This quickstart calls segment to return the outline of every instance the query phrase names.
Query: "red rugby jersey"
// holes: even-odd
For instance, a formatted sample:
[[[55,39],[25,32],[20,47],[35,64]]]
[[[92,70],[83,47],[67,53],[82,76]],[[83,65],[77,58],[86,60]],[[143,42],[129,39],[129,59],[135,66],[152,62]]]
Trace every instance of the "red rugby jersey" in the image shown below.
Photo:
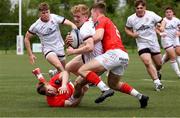
[[[120,34],[117,28],[110,19],[104,16],[103,16],[99,18],[98,17],[97,23],[95,23],[96,25],[95,26],[96,30],[101,28],[104,29],[104,36],[102,40],[103,47],[104,51],[105,52],[112,49],[120,49],[124,51],[126,51],[122,42]]]

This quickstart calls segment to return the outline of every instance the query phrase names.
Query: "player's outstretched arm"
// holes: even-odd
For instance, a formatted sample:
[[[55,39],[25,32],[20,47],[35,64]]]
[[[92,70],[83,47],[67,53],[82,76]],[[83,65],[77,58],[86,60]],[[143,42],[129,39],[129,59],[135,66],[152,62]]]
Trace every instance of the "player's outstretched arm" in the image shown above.
[[[32,52],[30,42],[30,40],[33,35],[34,34],[29,33],[29,31],[26,32],[24,43],[25,41],[25,47],[26,47],[29,58],[31,64],[34,64],[35,62],[36,57]]]
[[[73,23],[67,19],[65,19],[64,24],[67,25],[71,26],[72,29],[77,29],[77,26]]]
[[[64,70],[65,71],[62,71],[59,77],[60,80],[62,80],[62,86],[58,89],[59,93],[59,94],[63,94],[68,92],[67,86],[69,75],[69,73],[68,72]]]

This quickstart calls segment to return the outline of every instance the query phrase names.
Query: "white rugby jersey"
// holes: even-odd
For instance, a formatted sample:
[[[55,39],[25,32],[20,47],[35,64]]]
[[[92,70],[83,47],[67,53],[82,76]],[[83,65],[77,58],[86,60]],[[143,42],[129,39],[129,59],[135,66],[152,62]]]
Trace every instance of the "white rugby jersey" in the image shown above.
[[[53,14],[50,14],[50,20],[48,22],[44,22],[39,18],[35,23],[30,26],[29,31],[30,33],[35,34],[40,38],[41,43],[42,47],[42,50],[45,54],[47,50],[51,51],[55,51],[64,49],[64,42],[62,38],[61,33],[59,29],[59,24],[64,22],[65,18],[64,17]]]
[[[164,32],[166,33],[166,37],[164,38],[168,38],[174,40],[176,37],[176,33],[179,29],[178,30],[178,25],[180,25],[180,20],[178,18],[174,17],[170,20],[165,17],[165,18],[162,19],[164,20],[166,25],[165,24],[165,28]]]
[[[126,25],[126,27],[132,28],[135,33],[136,31],[139,35],[138,39],[137,37],[136,39],[136,43],[145,43],[152,44],[157,41],[157,35],[155,31],[155,24],[161,21],[162,19],[162,18],[153,12],[151,11],[146,10],[145,13],[146,14],[142,17],[138,17],[135,13],[128,17]]]
[[[90,37],[92,37],[95,33],[95,29],[93,21],[89,19],[89,21],[85,22],[80,29],[79,36],[81,41],[84,41]],[[90,61],[90,60],[99,55],[103,54],[103,50],[101,41],[97,43],[94,45],[94,47],[93,52],[88,53],[84,54],[83,53],[84,61],[86,62]]]

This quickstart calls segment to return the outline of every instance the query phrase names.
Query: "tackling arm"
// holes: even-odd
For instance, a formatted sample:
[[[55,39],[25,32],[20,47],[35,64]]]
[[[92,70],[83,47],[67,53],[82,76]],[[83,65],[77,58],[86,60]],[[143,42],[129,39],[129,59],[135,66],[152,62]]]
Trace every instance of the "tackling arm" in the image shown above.
[[[102,40],[104,35],[104,29],[100,28],[101,29],[97,29],[95,35],[93,37],[94,43],[96,43]]]

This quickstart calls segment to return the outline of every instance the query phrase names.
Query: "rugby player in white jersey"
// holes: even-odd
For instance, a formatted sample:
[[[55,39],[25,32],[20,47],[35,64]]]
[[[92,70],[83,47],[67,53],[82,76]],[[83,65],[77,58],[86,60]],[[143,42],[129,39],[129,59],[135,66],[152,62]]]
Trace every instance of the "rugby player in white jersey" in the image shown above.
[[[160,46],[159,45],[155,28],[156,23],[160,22],[162,19],[162,18],[153,12],[151,11],[146,10],[146,2],[143,0],[136,0],[135,3],[135,8],[136,12],[130,16],[128,17],[125,29],[125,32],[130,36],[136,39],[137,46],[139,55],[146,68],[147,71],[151,77],[154,82],[155,88],[155,90],[159,91],[163,88],[162,84],[160,80],[160,75],[158,78],[158,74],[161,68],[162,63],[161,60]],[[155,67],[153,64],[154,61]]]
[[[42,47],[42,51],[45,57],[50,64],[54,66],[57,70],[62,72],[63,84],[61,91],[66,91],[66,86],[68,79],[68,74],[64,67],[65,65],[65,59],[64,46],[64,42],[61,35],[59,28],[59,24],[62,24],[70,26],[74,29],[77,28],[75,24],[61,16],[56,15],[54,14],[50,14],[49,5],[46,3],[41,3],[39,6],[39,18],[36,22],[32,24],[26,34],[25,39],[25,46],[26,46],[29,58],[31,64],[34,64],[35,62],[36,57],[33,53],[31,49],[30,40],[33,35],[37,35],[39,38],[41,42]]]
[[[123,75],[126,68],[128,64],[128,59],[129,61],[128,55],[122,43],[122,42],[119,31],[109,18],[105,16],[106,8],[105,4],[100,2],[97,2],[99,3],[95,3],[92,7],[91,12],[92,19],[95,24],[95,34],[93,35],[93,39],[95,43],[99,42],[100,41],[102,42],[103,52],[104,50],[103,54],[99,55],[88,62],[81,66],[78,72],[83,78],[83,80],[90,82],[97,86],[102,92],[102,93],[95,101],[95,103],[100,103],[104,101],[107,98],[113,95],[111,88],[112,89],[116,91],[124,93],[131,95],[139,100],[141,109],[142,108],[146,108],[148,104],[148,101],[149,97],[142,94],[135,89],[133,87],[126,83],[121,81]],[[103,72],[105,71],[109,71],[108,77],[107,78],[107,82],[109,86],[111,89],[106,90],[102,90],[104,89],[104,84],[101,79],[97,74],[99,72]],[[78,94],[75,94],[78,96],[74,96],[75,100],[79,98]],[[82,88],[84,83],[83,83],[78,83]]]
[[[81,4],[74,6],[71,10],[75,23],[79,29],[79,36],[81,44],[78,49],[74,49],[71,47],[70,46],[67,50],[67,54],[70,55],[76,54],[78,55],[71,60],[71,61],[66,64],[66,70],[73,73],[78,76],[79,75],[78,72],[77,72],[80,67],[91,60],[95,57],[102,54],[103,52],[101,41],[100,41],[95,44],[92,38],[92,37],[95,33],[95,29],[93,21],[90,19],[89,18],[90,13],[89,9],[86,5],[82,4]],[[78,81],[76,81],[77,85],[75,87],[75,92],[74,96],[81,94],[78,90],[81,90],[81,86],[79,86],[79,83],[85,84],[89,83],[87,81],[82,79],[78,79]],[[110,90],[108,91],[112,94],[115,92],[109,88],[102,80],[101,82],[103,86],[101,91]],[[70,40],[72,40],[70,35],[67,35],[66,39],[69,41]]]
[[[177,61],[178,61],[180,65],[180,57],[177,56],[180,55],[179,51],[177,50],[180,50],[180,47],[179,36],[177,36],[178,28],[178,24],[179,26],[180,22],[178,18],[174,17],[174,11],[171,7],[167,7],[165,10],[165,19],[164,17],[162,23],[161,27],[159,31],[159,33],[161,37],[161,43],[166,52],[163,56],[162,61],[164,63],[169,60],[170,60],[172,68],[180,79],[180,72]]]

